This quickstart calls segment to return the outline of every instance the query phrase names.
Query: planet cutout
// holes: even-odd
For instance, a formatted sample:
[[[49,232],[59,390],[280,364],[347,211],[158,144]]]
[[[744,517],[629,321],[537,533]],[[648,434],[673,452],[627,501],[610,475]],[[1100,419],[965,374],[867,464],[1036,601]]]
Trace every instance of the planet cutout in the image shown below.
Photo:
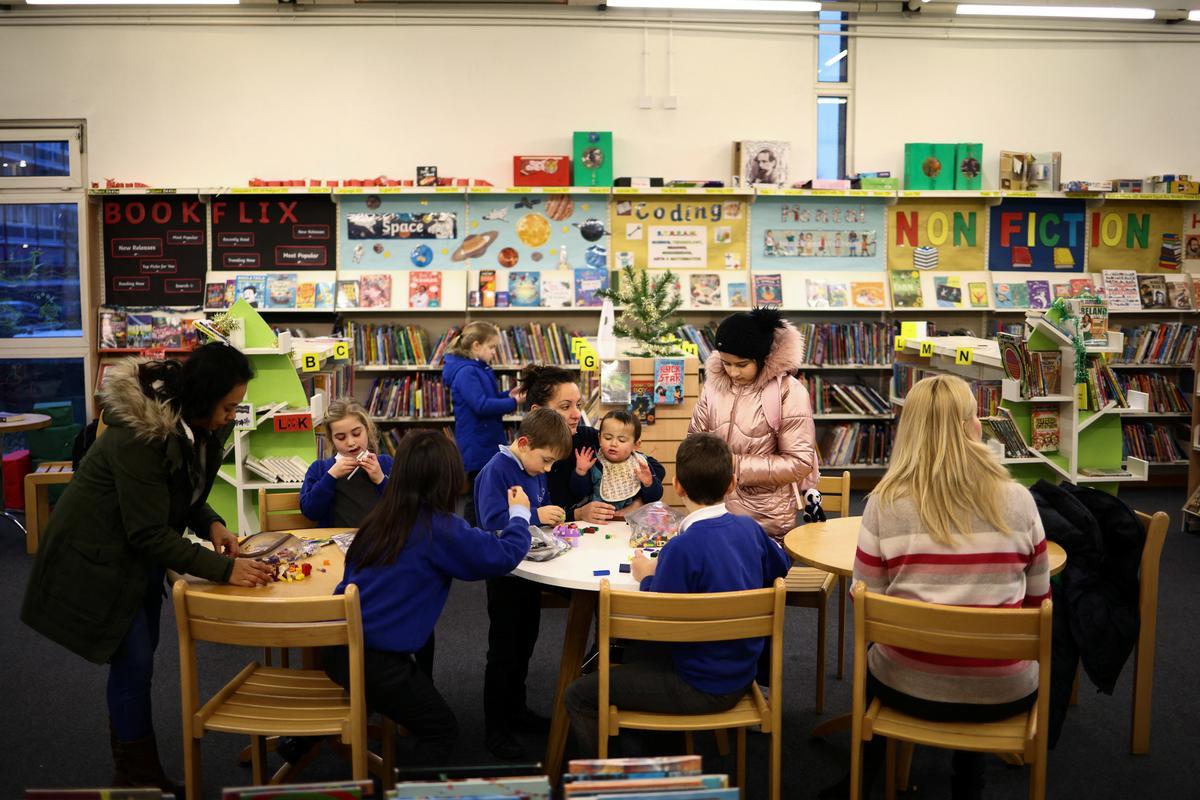
[[[433,253],[431,248],[426,245],[420,245],[412,249],[410,256],[410,260],[415,266],[422,267],[429,265],[433,258]]]
[[[505,268],[511,268],[517,264],[520,257],[519,252],[514,248],[510,247],[506,247],[499,251],[497,258],[499,264]]]
[[[533,262],[539,262],[543,260],[544,254],[540,251],[533,251],[530,256]]]
[[[517,222],[516,231],[518,238],[529,247],[539,247],[543,245],[549,240],[551,232],[550,224],[546,217],[539,213],[530,213],[525,215]]]
[[[606,233],[604,222],[598,219],[591,218],[577,224],[581,236],[587,241],[595,242],[602,238]]]
[[[499,231],[488,231],[480,234],[472,234],[466,237],[451,256],[452,261],[459,262],[469,258],[475,258],[483,256],[499,235]]]
[[[588,266],[595,268],[602,268],[607,266],[608,251],[606,247],[599,245],[591,245],[585,252],[585,261]]]

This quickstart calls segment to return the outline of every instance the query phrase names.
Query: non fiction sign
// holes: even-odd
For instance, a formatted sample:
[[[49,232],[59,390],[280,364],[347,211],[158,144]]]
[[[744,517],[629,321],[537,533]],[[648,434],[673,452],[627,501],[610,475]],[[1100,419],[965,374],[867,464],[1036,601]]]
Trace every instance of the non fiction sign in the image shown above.
[[[988,269],[996,271],[1018,270],[1080,272],[1084,270],[1087,247],[1087,210],[1084,200],[1007,198],[990,210]]]
[[[334,269],[335,206],[328,197],[316,195],[238,195],[213,199],[210,204],[212,236],[212,269],[216,271],[267,270],[284,269],[291,271]]]
[[[1182,255],[1181,229],[1182,223],[1179,206],[1167,203],[1136,203],[1114,202],[1088,211],[1088,270],[1123,269],[1140,272],[1165,272],[1178,271]],[[1166,262],[1174,263],[1175,267],[1163,267]]]
[[[985,269],[985,246],[987,242],[987,207],[984,200],[963,200],[952,203],[937,200],[903,199],[888,209],[887,260],[889,269],[939,269],[961,271],[978,271]]]
[[[101,205],[104,290],[104,303],[111,305],[138,306],[200,306],[203,302],[205,273],[207,266],[207,209],[197,196],[171,195],[104,198]]]

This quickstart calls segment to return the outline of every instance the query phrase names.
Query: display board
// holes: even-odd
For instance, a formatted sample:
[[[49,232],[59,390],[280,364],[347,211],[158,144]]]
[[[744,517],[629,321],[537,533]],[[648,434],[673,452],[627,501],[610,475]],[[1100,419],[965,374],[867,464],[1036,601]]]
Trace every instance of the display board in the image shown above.
[[[1015,198],[1008,197],[990,209],[988,269],[995,271],[1020,270],[1079,272],[1084,270],[1087,250],[1087,210],[1084,200]]]
[[[101,207],[102,233],[102,271],[104,278],[104,304],[117,306],[200,306],[204,299],[204,284],[207,261],[207,222],[205,206],[198,196],[163,195],[104,198]]]
[[[466,200],[460,189],[443,195],[385,194],[338,195],[337,202],[340,231],[339,266],[344,269],[464,269],[469,258],[485,256],[495,239],[484,235],[468,236],[466,221]]]
[[[1173,267],[1161,266],[1167,250],[1182,256],[1180,207],[1172,203],[1151,202],[1110,203],[1089,211],[1089,244],[1088,271],[1097,272],[1106,269],[1125,269],[1140,272],[1177,272],[1180,268],[1178,258]]]
[[[934,199],[902,198],[888,212],[887,265],[889,270],[906,269],[936,269],[966,271],[985,270],[985,246],[987,242],[988,207],[982,198],[963,198],[951,202]]]
[[[608,196],[602,195],[556,193],[507,194],[472,193],[468,199],[468,229],[472,237],[486,237],[489,243],[484,253],[471,259],[472,268],[491,268],[531,270],[558,270],[578,267],[607,268],[610,238]]]
[[[723,196],[629,195],[620,194],[612,198],[612,225],[613,267],[619,269],[628,265],[640,269],[668,269],[674,271],[727,269],[744,271],[747,267],[747,201],[742,197],[727,195]]]
[[[284,270],[294,271],[335,269],[335,205],[327,195],[258,195],[248,194],[214,197],[210,203],[212,238],[212,271]]]
[[[881,270],[885,268],[886,217],[884,200],[874,198],[791,196],[759,196],[751,211],[749,250],[752,268],[762,271],[790,269],[836,271],[860,271]]]

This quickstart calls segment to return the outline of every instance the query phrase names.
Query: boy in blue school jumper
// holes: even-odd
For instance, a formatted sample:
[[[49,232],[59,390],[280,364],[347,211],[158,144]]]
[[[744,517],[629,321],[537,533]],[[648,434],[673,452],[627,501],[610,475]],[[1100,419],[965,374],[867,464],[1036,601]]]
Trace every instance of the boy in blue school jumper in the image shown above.
[[[729,514],[722,500],[733,487],[732,455],[725,441],[710,434],[693,434],[677,450],[675,488],[689,512],[678,533],[652,561],[639,551],[630,568],[642,591],[670,593],[706,593],[763,589],[788,572],[790,560],[752,517]],[[622,666],[609,672],[611,703],[624,709],[661,713],[694,714],[718,713],[734,707],[755,679],[764,639],[748,639],[723,642],[665,644],[630,642]],[[598,750],[599,673],[578,678],[567,690],[565,701],[582,757],[594,757]]]
[[[507,760],[523,760],[528,756],[514,734],[518,732],[548,732],[549,720],[533,713],[526,705],[526,680],[528,665],[539,633],[541,586],[521,578],[506,576],[487,580],[489,627],[484,689],[485,743],[494,756]],[[555,463],[571,453],[571,431],[561,415],[549,408],[540,408],[525,414],[511,446],[502,446],[480,472],[475,481],[475,504],[480,529],[499,530],[508,522],[507,494],[510,487],[519,486],[528,497],[532,524],[557,525],[565,520],[564,508],[547,504],[547,474]]]

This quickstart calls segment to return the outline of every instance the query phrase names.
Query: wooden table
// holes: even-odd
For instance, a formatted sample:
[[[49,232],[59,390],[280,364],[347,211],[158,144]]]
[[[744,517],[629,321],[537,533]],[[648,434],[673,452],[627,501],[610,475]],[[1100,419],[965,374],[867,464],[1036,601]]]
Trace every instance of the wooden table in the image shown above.
[[[629,528],[623,521],[595,525],[597,533],[580,535],[578,546],[552,560],[544,562],[523,561],[511,574],[542,584],[571,590],[559,675],[556,686],[544,768],[552,783],[556,784],[560,778],[569,722],[563,699],[567,688],[580,675],[588,638],[598,601],[598,593],[601,580],[608,579],[613,589],[624,591],[637,591],[639,586],[630,573],[620,573],[620,565],[628,563],[634,551],[628,544]],[[609,570],[609,575],[594,575],[600,570]],[[579,528],[594,527],[580,521]]]
[[[244,587],[213,583],[191,575],[179,576],[172,574],[172,580],[181,577],[189,582],[189,591],[229,596],[279,599],[302,598],[330,596],[343,577],[344,567],[344,556],[339,547],[331,541],[312,556],[298,563],[311,563],[313,568],[310,576],[301,581],[291,582],[274,582],[260,587]],[[340,528],[314,528],[289,531],[299,538],[310,539],[326,539],[335,534],[348,532],[354,529]],[[327,559],[330,563],[325,565]]]
[[[4,453],[3,440],[5,435],[9,433],[17,433],[49,427],[52,419],[47,415],[32,413],[21,413],[18,419],[0,423],[0,456]],[[26,535],[26,530],[23,524],[13,515],[4,508],[4,485],[3,470],[0,468],[0,517],[7,518],[20,529],[22,535]],[[12,412],[15,417],[16,412]]]
[[[785,535],[784,547],[791,556],[811,566],[842,576],[852,576],[862,518],[856,516],[831,519],[825,522],[809,523],[794,529]],[[851,714],[843,714],[830,719],[816,726],[809,735],[816,739],[850,728]],[[1047,541],[1047,553],[1049,558],[1051,575],[1056,574],[1066,566],[1066,554],[1062,547],[1056,543]]]

